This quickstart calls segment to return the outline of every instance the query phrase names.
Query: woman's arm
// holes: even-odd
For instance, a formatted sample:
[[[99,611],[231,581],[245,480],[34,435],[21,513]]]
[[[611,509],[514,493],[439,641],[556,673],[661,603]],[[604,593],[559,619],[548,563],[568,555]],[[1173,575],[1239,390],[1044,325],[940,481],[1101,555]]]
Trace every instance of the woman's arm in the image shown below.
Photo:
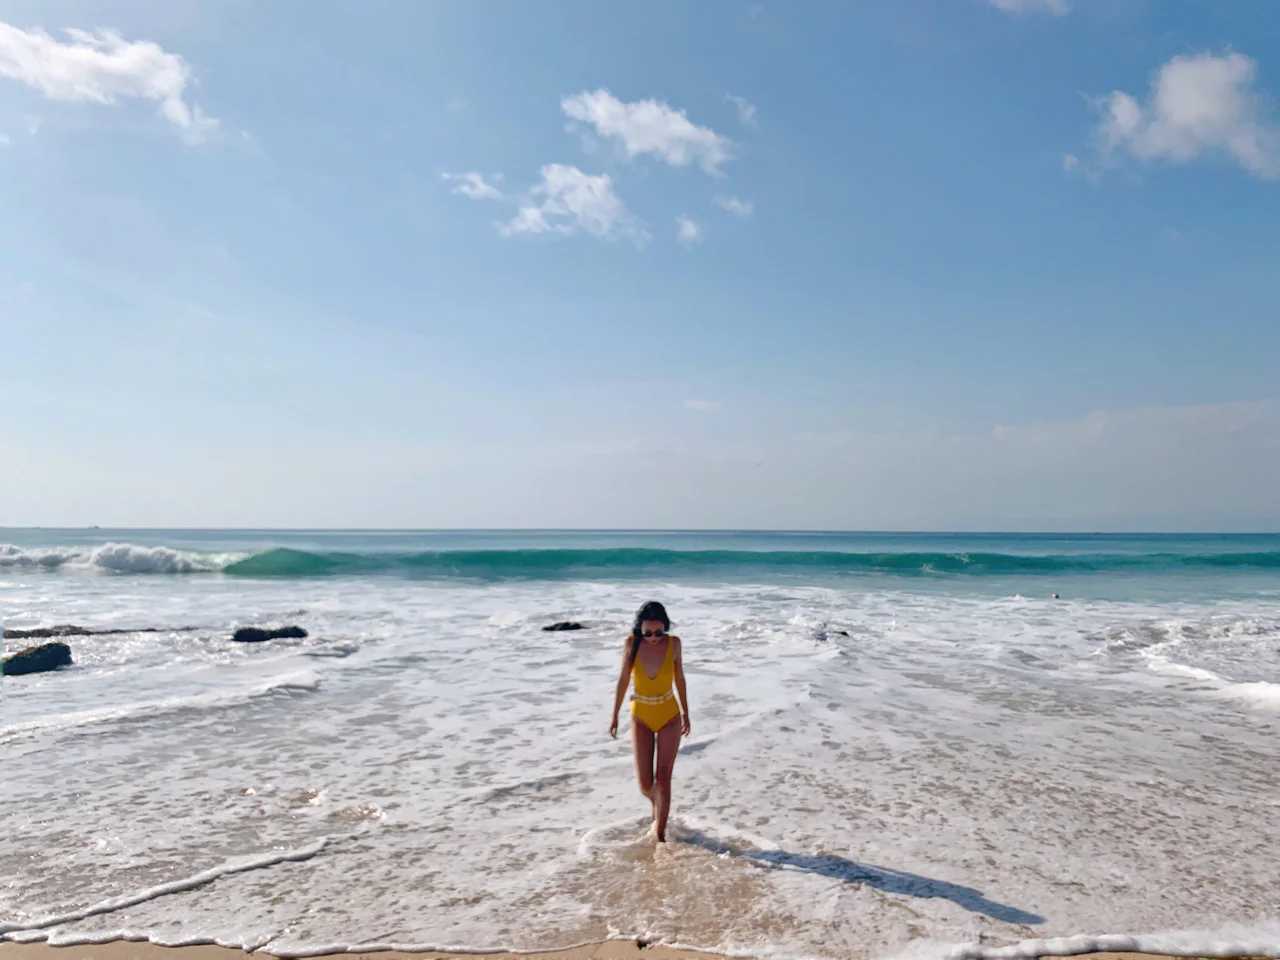
[[[615,699],[609,731],[611,737],[616,737],[619,720],[619,713],[631,679],[633,641],[629,635],[624,642],[624,647],[621,666],[615,692]]]
[[[672,638],[676,644],[674,654],[674,665],[675,683],[677,688],[682,709],[682,736],[689,736],[691,728],[689,706],[685,676],[683,669],[682,644],[679,638]]]

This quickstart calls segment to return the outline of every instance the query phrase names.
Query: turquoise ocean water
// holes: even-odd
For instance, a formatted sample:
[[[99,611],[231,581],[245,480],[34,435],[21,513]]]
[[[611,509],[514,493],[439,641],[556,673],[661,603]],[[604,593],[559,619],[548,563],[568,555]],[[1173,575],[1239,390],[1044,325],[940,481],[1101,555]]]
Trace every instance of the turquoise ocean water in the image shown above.
[[[998,578],[1000,590],[1015,582],[1035,591],[1067,583],[1091,596],[1189,591],[1198,596],[1273,588],[1280,568],[1280,534],[1134,534],[673,531],[480,530],[474,531],[299,531],[95,530],[0,530],[0,539],[12,546],[0,558],[0,567],[42,566],[48,569],[86,564],[121,573],[174,572],[217,572],[240,577],[295,577],[386,574],[412,578],[477,580],[665,577],[701,580],[771,578],[837,583],[849,577],[902,577],[965,589],[983,589],[982,579]],[[142,550],[93,553],[111,544],[133,544]],[[147,548],[178,553],[149,556]]]

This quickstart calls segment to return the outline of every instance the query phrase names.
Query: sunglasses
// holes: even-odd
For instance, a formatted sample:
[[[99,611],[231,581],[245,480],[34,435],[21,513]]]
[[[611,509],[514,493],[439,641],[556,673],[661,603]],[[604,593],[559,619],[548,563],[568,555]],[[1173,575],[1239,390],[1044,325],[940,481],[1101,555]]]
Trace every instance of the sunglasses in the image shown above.
[[[665,630],[659,629],[654,631],[644,630],[642,631],[641,636],[645,638],[659,638],[665,636]]]

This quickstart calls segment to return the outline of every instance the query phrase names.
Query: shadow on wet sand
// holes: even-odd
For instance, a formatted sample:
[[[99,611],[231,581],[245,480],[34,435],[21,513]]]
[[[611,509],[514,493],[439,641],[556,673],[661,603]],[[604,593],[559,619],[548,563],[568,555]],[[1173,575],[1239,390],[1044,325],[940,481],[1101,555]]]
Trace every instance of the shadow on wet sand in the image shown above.
[[[891,894],[924,898],[941,898],[949,900],[969,911],[982,914],[1004,922],[1019,924],[1037,924],[1045,922],[1045,918],[1022,909],[990,900],[976,889],[911,873],[857,862],[833,854],[811,855],[778,850],[763,850],[726,842],[697,830],[682,829],[676,839],[714,852],[740,858],[767,868],[804,871],[854,884],[864,884]]]

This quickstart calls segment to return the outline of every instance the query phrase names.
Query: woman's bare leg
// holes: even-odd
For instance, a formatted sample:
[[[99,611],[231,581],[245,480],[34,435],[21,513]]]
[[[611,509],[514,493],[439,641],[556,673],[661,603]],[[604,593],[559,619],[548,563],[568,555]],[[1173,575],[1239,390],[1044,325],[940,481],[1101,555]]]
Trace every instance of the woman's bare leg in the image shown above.
[[[656,734],[657,756],[653,790],[657,836],[659,842],[666,842],[666,828],[671,802],[671,786],[672,772],[680,741],[681,718],[678,714]]]
[[[652,802],[654,781],[654,757],[655,735],[643,722],[633,716],[632,729],[637,778],[641,793]]]

